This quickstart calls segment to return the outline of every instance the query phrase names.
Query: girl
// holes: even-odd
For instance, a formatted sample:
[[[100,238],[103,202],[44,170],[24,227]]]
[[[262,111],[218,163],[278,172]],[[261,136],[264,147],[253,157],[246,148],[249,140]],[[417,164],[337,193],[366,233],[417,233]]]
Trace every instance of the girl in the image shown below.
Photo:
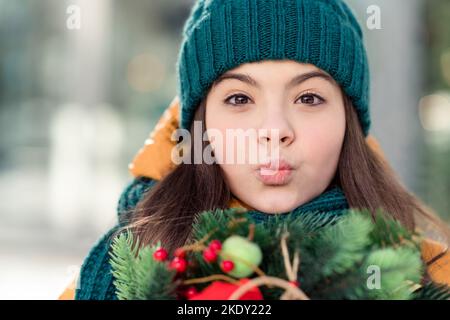
[[[238,207],[248,209],[256,220],[263,222],[274,215],[296,215],[313,210],[334,215],[341,215],[349,208],[369,208],[372,212],[381,207],[411,230],[433,224],[433,230],[448,236],[448,228],[399,182],[373,138],[369,136],[370,123],[369,102],[369,69],[360,26],[347,6],[340,0],[198,0],[193,8],[183,30],[183,40],[177,64],[179,93],[129,167],[135,179],[125,190],[119,202],[119,223],[99,240],[83,263],[75,294],[77,299],[116,299],[109,261],[109,251],[112,236],[123,227],[131,228],[140,240],[140,246],[160,242],[171,251],[189,241],[192,223],[196,213],[215,208]],[[423,243],[422,252],[425,261],[430,262],[427,273],[437,282],[450,284],[450,258],[446,246],[430,240]],[[248,136],[250,144],[272,148],[254,163],[248,161],[253,152],[248,145],[237,147],[226,132],[257,132]],[[190,132],[190,149],[182,151],[184,162],[176,164],[173,160],[174,142],[170,138],[178,127]],[[216,162],[207,163],[203,157],[199,160],[195,141],[201,141],[203,151],[209,149]],[[244,156],[246,161],[240,163],[223,161],[229,152]],[[74,291],[67,290],[61,298],[73,298]]]

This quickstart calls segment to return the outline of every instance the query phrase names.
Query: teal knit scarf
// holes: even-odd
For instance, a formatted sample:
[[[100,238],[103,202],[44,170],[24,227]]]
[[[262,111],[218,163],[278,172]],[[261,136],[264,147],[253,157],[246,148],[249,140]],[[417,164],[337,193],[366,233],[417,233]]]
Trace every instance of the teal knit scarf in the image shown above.
[[[109,254],[112,238],[117,229],[125,224],[124,213],[128,212],[134,208],[144,193],[158,182],[148,178],[135,178],[128,186],[121,195],[118,206],[119,221],[117,225],[103,235],[92,248],[83,263],[78,280],[75,298],[77,300],[117,300],[113,278],[109,261]],[[303,214],[314,212],[320,214],[323,219],[323,225],[331,223],[340,217],[349,207],[345,196],[342,190],[338,186],[334,186],[329,188],[320,195],[290,212],[278,216],[280,222],[287,217],[294,217]],[[249,211],[250,216],[258,223],[265,223],[276,216],[254,211]]]

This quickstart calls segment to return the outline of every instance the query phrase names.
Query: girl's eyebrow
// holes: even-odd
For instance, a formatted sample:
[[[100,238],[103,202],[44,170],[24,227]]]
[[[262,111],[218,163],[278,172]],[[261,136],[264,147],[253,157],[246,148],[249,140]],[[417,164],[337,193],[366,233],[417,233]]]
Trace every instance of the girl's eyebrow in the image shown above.
[[[287,88],[291,88],[300,84],[312,78],[319,77],[331,83],[332,84],[336,84],[335,80],[328,74],[324,72],[320,71],[313,71],[305,73],[295,76],[286,86]],[[259,83],[247,74],[234,73],[230,72],[226,72],[217,78],[213,83],[213,87],[226,80],[231,79],[235,79],[243,82],[249,85],[257,88],[261,87]]]

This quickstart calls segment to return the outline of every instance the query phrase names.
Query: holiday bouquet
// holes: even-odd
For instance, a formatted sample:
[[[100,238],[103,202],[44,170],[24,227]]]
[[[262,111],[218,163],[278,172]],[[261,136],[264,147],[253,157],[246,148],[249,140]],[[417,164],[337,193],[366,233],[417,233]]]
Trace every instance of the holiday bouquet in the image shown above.
[[[194,221],[191,242],[170,254],[159,244],[140,247],[139,242],[130,231],[124,231],[114,239],[111,252],[111,265],[118,298],[125,300],[186,299],[190,300],[225,299],[235,300],[240,299],[262,300],[281,299],[450,299],[450,287],[435,283],[426,277],[426,269],[420,253],[420,235],[408,230],[380,210],[374,217],[366,210],[350,210],[340,218],[326,223],[320,213],[313,212],[293,218],[282,219],[275,216],[264,224],[255,223],[249,215],[236,209],[204,211]]]

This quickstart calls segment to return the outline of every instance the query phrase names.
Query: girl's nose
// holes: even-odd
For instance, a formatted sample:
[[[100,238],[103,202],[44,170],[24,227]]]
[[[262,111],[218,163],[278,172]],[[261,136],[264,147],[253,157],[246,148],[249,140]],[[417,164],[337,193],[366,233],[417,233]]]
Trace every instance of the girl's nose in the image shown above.
[[[266,143],[276,143],[282,146],[286,147],[290,145],[295,140],[295,136],[294,131],[288,119],[283,115],[271,115],[267,117],[264,123],[260,128],[258,136],[259,136],[259,142],[263,144]]]

